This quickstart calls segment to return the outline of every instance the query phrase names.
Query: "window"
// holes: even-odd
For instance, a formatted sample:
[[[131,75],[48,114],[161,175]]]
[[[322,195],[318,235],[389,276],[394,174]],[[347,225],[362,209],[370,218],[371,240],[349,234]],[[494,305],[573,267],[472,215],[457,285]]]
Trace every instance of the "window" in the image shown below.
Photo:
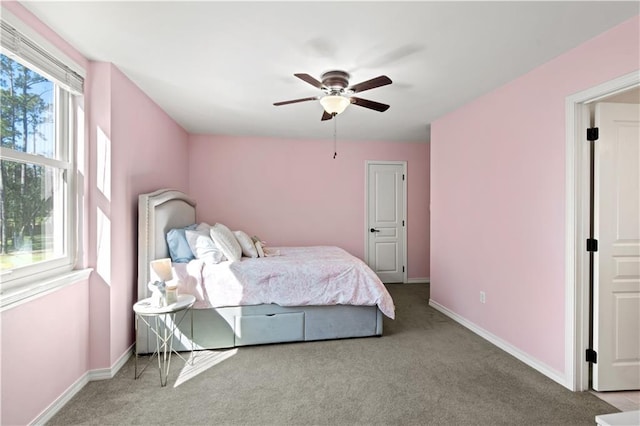
[[[54,276],[72,269],[76,259],[76,241],[78,226],[75,216],[76,197],[75,180],[75,94],[82,90],[83,79],[2,20],[2,51],[0,55],[0,108],[1,112],[0,145],[0,241],[1,289],[4,297],[5,291],[38,285]]]

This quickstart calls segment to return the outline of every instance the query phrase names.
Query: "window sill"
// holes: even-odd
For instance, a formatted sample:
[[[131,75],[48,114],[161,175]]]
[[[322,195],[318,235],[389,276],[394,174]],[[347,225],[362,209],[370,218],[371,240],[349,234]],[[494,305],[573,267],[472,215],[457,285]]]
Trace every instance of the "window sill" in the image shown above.
[[[70,271],[41,281],[36,284],[22,286],[5,290],[0,295],[0,312],[13,308],[40,297],[88,278],[93,269],[89,268],[86,269]]]

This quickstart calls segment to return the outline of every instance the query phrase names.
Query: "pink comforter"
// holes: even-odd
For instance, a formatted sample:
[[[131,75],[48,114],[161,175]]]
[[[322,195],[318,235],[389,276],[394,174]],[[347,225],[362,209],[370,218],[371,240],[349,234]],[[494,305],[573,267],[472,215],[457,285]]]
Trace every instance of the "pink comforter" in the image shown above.
[[[216,264],[208,264],[196,259],[187,264],[174,264],[174,272],[180,280],[179,292],[193,294],[197,300],[195,308],[266,304],[272,303],[285,306],[328,305],[377,305],[382,313],[392,319],[396,316],[392,298],[375,273],[362,261],[338,247],[317,246],[315,247],[283,247],[270,249],[274,251],[279,251],[280,255],[261,258],[243,258],[239,261]]]

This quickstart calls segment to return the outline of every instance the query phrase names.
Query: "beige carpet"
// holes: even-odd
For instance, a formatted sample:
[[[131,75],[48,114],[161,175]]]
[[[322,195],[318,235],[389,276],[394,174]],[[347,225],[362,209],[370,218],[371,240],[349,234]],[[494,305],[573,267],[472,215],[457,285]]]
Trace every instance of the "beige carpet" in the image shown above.
[[[99,424],[318,425],[426,424],[441,425],[594,425],[594,415],[619,411],[588,392],[574,393],[557,384],[464,328],[428,306],[429,286],[424,284],[397,284],[388,286],[396,304],[397,320],[385,320],[384,337],[246,347],[233,350],[197,352],[193,368],[174,357],[168,387],[160,388],[158,370],[151,364],[139,380],[134,380],[133,359],[129,360],[113,380],[91,382],[52,419],[50,424]]]

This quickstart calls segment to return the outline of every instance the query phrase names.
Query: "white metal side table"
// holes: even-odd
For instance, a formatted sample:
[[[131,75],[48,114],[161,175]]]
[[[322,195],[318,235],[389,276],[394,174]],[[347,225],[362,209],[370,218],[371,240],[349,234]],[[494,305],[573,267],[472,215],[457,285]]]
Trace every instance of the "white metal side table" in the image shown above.
[[[161,307],[154,306],[151,302],[151,298],[143,299],[134,304],[136,337],[135,354],[135,366],[134,375],[135,379],[139,378],[153,358],[157,355],[161,386],[166,386],[170,367],[172,353],[174,353],[186,362],[182,355],[173,349],[173,339],[178,327],[196,300],[193,295],[179,295],[177,302]],[[139,319],[143,321],[156,337],[156,349],[145,366],[138,375],[138,352],[137,348],[138,336],[138,323]],[[193,352],[194,348],[193,337],[193,317],[191,314],[191,359],[193,359]]]

